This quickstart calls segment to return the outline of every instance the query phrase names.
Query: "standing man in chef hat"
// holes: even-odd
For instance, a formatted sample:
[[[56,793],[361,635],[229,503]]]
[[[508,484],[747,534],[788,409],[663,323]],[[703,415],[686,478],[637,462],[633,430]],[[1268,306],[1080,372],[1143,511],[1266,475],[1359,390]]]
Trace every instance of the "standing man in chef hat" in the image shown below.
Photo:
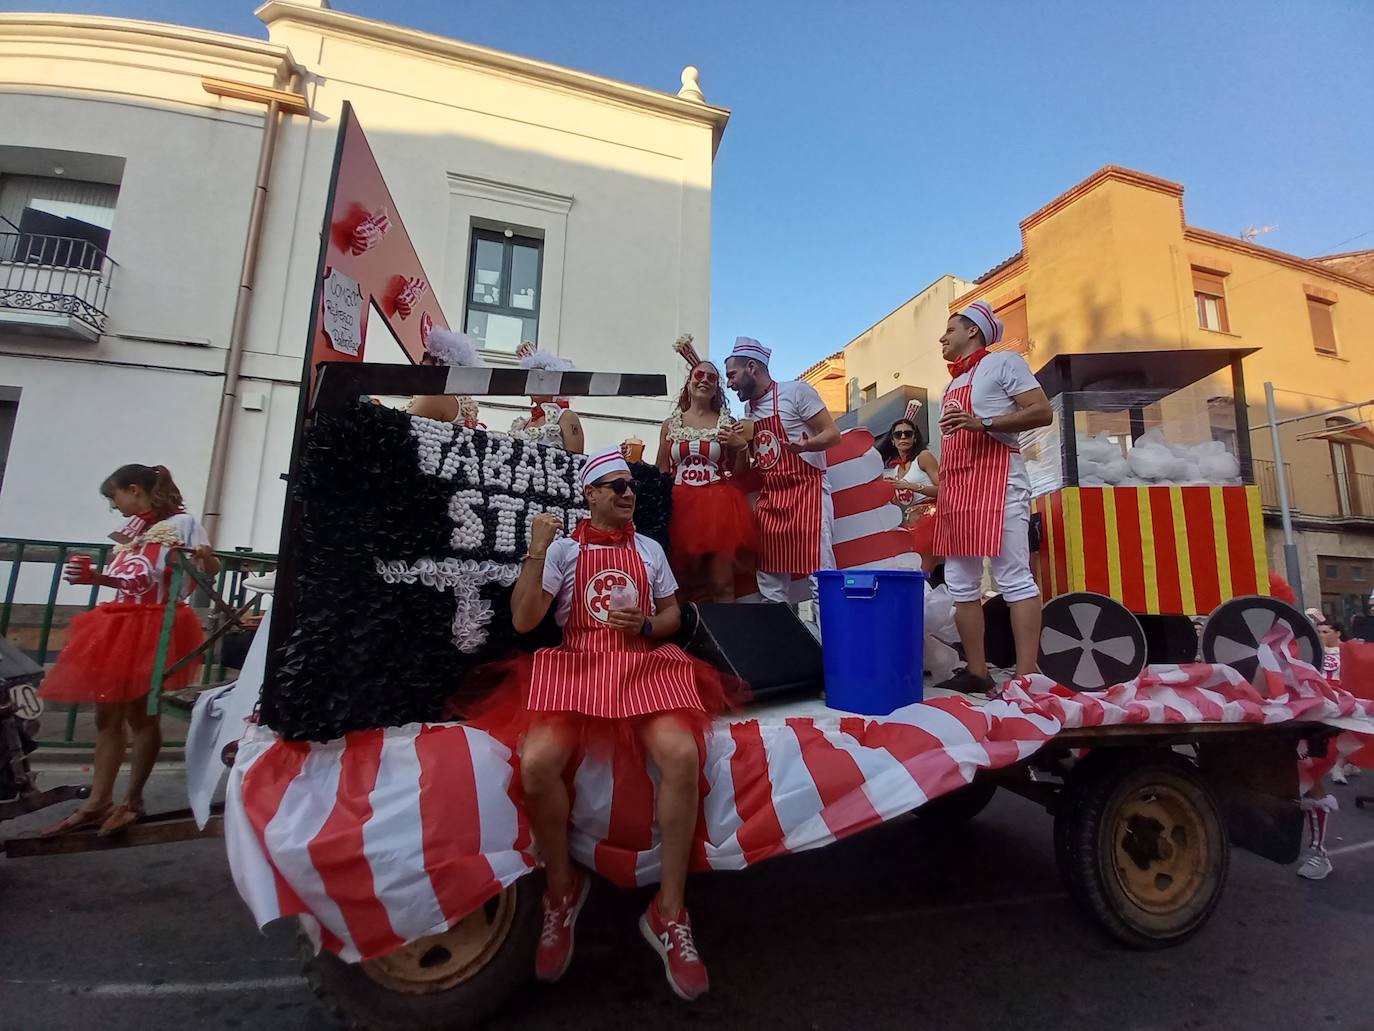
[[[825,451],[840,442],[841,433],[815,388],[802,381],[776,382],[769,373],[770,350],[752,338],[740,336],[725,363],[728,385],[746,405],[746,419],[752,421],[752,437],[746,440],[746,429],[738,426],[725,440],[730,447],[745,448],[762,481],[754,513],[758,532],[757,577],[760,594],[768,601],[788,601],[792,579],[835,567],[832,540],[833,511]]]
[[[941,403],[940,493],[935,542],[936,553],[945,557],[945,581],[955,605],[955,619],[966,657],[967,669],[938,686],[970,693],[994,693],[986,662],[981,594],[985,558],[991,560],[991,573],[1010,609],[1016,652],[1016,674],[1029,675],[1037,670],[1041,612],[1039,590],[1029,567],[1030,482],[1018,443],[1020,433],[1050,424],[1054,418],[1048,399],[1023,357],[1014,353],[988,351],[1001,338],[1003,327],[986,300],[977,300],[949,319],[940,343],[951,377]]]

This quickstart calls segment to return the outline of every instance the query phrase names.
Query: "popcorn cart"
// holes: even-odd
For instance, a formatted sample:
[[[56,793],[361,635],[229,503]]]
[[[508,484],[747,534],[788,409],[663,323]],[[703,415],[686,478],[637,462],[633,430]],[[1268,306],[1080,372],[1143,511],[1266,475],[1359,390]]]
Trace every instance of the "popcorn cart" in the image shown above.
[[[1042,532],[1039,578],[1045,600],[1039,659],[1041,672],[1080,691],[1133,680],[1148,663],[1188,662],[1198,657],[1236,667],[1249,680],[1258,676],[1260,643],[1282,622],[1291,631],[1303,660],[1312,664],[1322,654],[1316,632],[1298,609],[1270,596],[1260,497],[1253,477],[1242,362],[1255,348],[1084,353],[1055,356],[1037,375],[1055,410],[1055,421],[1022,443]],[[1229,373],[1230,389],[1217,387],[1218,373]],[[1194,618],[1205,617],[1199,641]]]

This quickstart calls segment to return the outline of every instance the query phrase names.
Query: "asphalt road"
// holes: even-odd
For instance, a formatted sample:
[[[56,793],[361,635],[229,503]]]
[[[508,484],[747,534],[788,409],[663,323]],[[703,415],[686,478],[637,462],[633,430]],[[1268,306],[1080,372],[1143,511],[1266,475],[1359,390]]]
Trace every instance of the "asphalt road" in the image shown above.
[[[698,942],[714,979],[712,995],[691,1007],[673,998],[634,924],[648,893],[624,893],[598,883],[579,926],[578,952],[566,979],[556,986],[531,986],[492,1026],[498,1028],[794,1028],[809,1029],[886,1028],[1162,1031],[1213,1029],[1374,1028],[1369,966],[1374,950],[1374,812],[1350,804],[1356,790],[1374,792],[1374,773],[1338,790],[1344,808],[1331,825],[1335,872],[1325,882],[1304,882],[1287,869],[1236,851],[1225,897],[1210,924],[1193,941],[1161,953],[1128,952],[1079,917],[1057,880],[1050,848],[1050,819],[1032,804],[1002,792],[980,818],[958,834],[934,839],[908,819],[845,843],[736,874],[699,876],[689,888]],[[220,841],[201,841],[110,853],[0,862],[0,1030],[9,1031],[164,1029],[321,1031],[333,1026],[312,1000],[296,970],[293,928],[281,925],[259,935],[233,888]],[[175,771],[158,776],[150,802],[166,809],[184,805]]]

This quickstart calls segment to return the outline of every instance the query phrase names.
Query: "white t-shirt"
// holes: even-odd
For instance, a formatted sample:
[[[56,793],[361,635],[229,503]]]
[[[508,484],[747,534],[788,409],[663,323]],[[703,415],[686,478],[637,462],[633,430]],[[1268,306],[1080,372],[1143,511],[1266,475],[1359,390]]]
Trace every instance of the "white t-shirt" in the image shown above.
[[[545,560],[542,585],[544,590],[555,597],[556,608],[555,619],[559,627],[566,625],[571,611],[575,581],[576,561],[582,545],[570,537],[563,537],[555,540],[549,547]],[[662,547],[654,539],[636,533],[635,546],[645,566],[653,597],[646,600],[641,598],[641,607],[650,615],[656,614],[655,599],[672,597],[679,588]],[[595,550],[603,545],[588,545]]]
[[[972,399],[972,413],[979,418],[990,418],[1014,412],[1018,409],[1012,397],[1041,387],[1023,356],[1011,351],[990,352],[973,370],[953,379],[946,388],[946,394],[967,384],[969,375],[973,376]],[[1010,485],[1031,489],[1024,461],[1018,451],[1011,455]],[[1019,448],[1020,433],[993,433],[992,436],[1011,447]]]
[[[779,412],[784,430],[791,441],[799,442],[804,434],[808,434],[807,421],[825,409],[825,405],[815,388],[803,381],[776,382]],[[771,387],[762,397],[746,406],[746,417],[753,420],[761,420],[774,415],[773,392]],[[826,468],[825,452],[803,452],[800,457],[805,461],[822,470]],[[825,483],[825,489],[829,490],[828,479]]]

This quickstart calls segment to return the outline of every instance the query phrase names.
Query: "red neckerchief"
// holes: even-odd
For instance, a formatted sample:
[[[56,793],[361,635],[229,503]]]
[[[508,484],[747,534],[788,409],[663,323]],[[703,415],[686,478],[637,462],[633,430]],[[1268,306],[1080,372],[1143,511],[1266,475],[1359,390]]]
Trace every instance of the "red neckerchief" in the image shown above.
[[[531,408],[531,423],[539,422],[544,419],[543,403],[534,403]],[[568,410],[570,406],[569,401],[562,399],[556,399],[552,403],[562,410]]]
[[[966,355],[951,363],[946,364],[952,379],[970,371],[989,354],[988,348],[984,347],[969,355]]]
[[[619,530],[605,530],[595,527],[588,518],[579,522],[571,537],[583,545],[626,546],[633,543],[636,531],[632,520]]]

